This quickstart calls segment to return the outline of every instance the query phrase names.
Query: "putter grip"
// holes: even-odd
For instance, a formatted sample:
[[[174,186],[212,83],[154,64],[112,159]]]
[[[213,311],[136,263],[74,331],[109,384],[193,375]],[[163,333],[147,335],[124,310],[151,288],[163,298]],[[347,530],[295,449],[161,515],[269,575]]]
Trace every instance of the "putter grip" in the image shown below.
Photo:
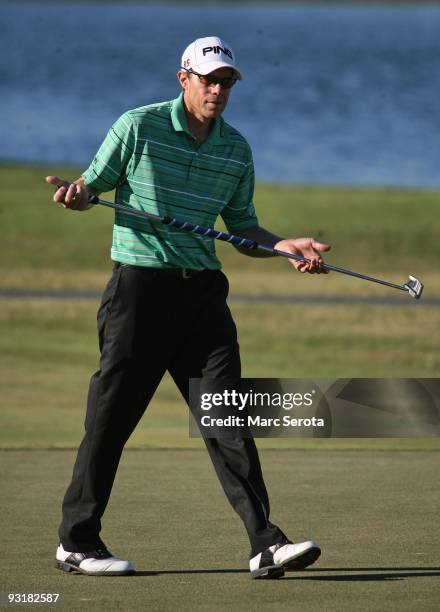
[[[258,243],[255,241],[216,230],[213,228],[197,225],[192,223],[165,216],[163,219],[163,223],[177,228],[183,230],[198,234],[205,237],[209,237],[227,242],[234,245],[249,249],[254,249],[258,248]]]
[[[128,214],[140,218],[149,219],[156,222],[175,227],[178,229],[197,234],[205,237],[209,237],[227,242],[234,245],[249,249],[259,249],[260,245],[255,241],[216,230],[212,228],[177,219],[167,216],[158,215],[134,209],[100,199],[98,196],[90,195],[88,199],[89,203],[94,204],[101,204],[112,208],[124,214]]]

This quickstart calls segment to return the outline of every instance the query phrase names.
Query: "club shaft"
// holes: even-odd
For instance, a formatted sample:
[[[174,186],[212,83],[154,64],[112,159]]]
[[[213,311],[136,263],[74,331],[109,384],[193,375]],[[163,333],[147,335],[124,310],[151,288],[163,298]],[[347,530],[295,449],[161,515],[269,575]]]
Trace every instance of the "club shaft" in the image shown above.
[[[366,280],[387,286],[405,291],[408,290],[402,285],[394,284],[394,283],[373,277],[348,269],[339,267],[331,264],[325,263],[322,267],[325,269],[333,271]],[[291,254],[274,249],[269,248],[270,251],[277,255],[292,258],[308,261],[308,259],[300,257],[292,257]],[[267,247],[263,247],[265,251]]]
[[[120,212],[144,219],[148,219],[166,225],[172,226],[178,229],[194,233],[205,237],[209,237],[231,243],[235,246],[262,251],[275,255],[299,261],[310,262],[308,258],[294,254],[281,251],[249,239],[216,230],[213,228],[199,225],[173,218],[131,208],[127,206],[104,200],[96,196],[89,196],[89,202],[93,204],[100,204],[104,206],[112,208]],[[407,287],[353,271],[348,269],[325,263],[322,267],[327,270],[336,272],[373,282],[400,290],[407,291]]]

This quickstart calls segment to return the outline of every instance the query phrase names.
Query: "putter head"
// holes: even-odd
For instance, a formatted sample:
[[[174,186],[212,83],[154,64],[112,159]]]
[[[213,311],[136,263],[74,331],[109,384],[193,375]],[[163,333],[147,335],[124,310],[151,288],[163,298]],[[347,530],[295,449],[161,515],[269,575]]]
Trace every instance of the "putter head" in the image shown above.
[[[423,289],[424,285],[415,277],[410,275],[407,282],[404,286],[408,291],[411,297],[416,299],[420,299]]]

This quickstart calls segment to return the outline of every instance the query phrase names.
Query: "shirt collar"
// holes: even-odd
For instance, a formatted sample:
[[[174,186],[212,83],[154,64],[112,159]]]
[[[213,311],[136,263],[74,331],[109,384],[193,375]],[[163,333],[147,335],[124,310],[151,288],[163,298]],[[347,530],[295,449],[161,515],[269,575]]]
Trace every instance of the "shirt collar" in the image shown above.
[[[184,132],[194,140],[194,137],[188,126],[187,118],[183,98],[183,91],[178,97],[172,101],[171,119],[175,131],[180,131]],[[228,141],[225,125],[225,123],[222,117],[219,117],[214,120],[214,124],[206,142],[210,142],[212,144],[223,144]]]

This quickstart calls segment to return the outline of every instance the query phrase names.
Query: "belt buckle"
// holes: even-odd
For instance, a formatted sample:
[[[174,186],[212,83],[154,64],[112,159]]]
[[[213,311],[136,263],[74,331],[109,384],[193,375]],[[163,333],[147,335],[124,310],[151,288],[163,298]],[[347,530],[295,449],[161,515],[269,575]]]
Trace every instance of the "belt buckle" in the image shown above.
[[[182,278],[186,279],[191,278],[191,276],[188,272],[188,270],[187,268],[183,268],[182,271]]]

